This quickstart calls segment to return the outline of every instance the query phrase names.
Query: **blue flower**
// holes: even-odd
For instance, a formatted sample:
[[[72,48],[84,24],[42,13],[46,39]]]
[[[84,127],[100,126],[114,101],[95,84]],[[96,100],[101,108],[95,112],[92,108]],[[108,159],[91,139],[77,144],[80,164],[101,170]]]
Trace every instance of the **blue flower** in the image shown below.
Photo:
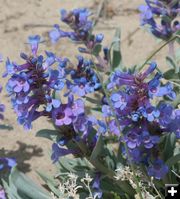
[[[148,175],[153,177],[159,180],[163,178],[164,178],[164,176],[168,173],[168,169],[169,170],[167,165],[164,164],[162,160],[158,159],[157,160],[156,159],[150,167],[149,165],[148,171]]]
[[[53,108],[57,108],[60,107],[61,103],[59,99],[52,99],[52,97],[47,95],[45,97],[47,101],[46,111],[49,112],[51,112]]]
[[[95,38],[95,40],[97,43],[101,43],[104,37],[104,35],[102,34],[97,34]]]
[[[139,110],[141,113],[143,117],[147,118],[148,121],[151,122],[153,121],[160,116],[160,111],[153,107],[149,107],[145,108],[141,107],[143,108],[139,108]]]
[[[54,29],[53,30],[49,32],[49,36],[51,40],[52,43],[56,43],[59,39],[63,37],[67,37],[71,35],[72,34],[70,34],[67,32],[65,32],[61,30],[59,25],[55,24],[57,25],[54,25]]]
[[[158,0],[156,1],[146,0],[146,5],[141,5],[139,8],[140,12],[141,25],[148,25],[150,30],[151,31],[153,35],[164,40],[167,40],[171,38],[172,34],[173,34],[178,30],[180,30],[180,28],[178,25],[179,23],[176,19],[177,23],[176,21],[177,27],[174,23],[174,21],[177,16],[179,12],[179,3],[178,1],[172,4],[173,3],[169,3],[169,1],[162,1]],[[158,18],[160,19],[160,23],[158,23]]]
[[[98,198],[101,199],[103,194],[103,193],[100,187],[100,175],[101,174],[97,173],[94,180],[93,181],[92,187],[94,190],[93,194],[94,198]]]
[[[120,108],[120,110],[123,110],[126,106],[127,105],[126,98],[124,94],[120,92],[121,93],[114,93],[111,95],[111,99],[115,108]]]
[[[61,105],[60,107],[53,110],[52,115],[55,125],[59,126],[66,125],[70,125],[72,122],[72,118],[73,114],[71,109],[70,107]]]
[[[90,34],[93,24],[91,20],[88,20],[88,19],[91,14],[88,9],[83,8],[81,9],[75,9],[69,12],[63,9],[60,13],[61,13],[61,20],[65,23],[69,25],[73,30],[73,32],[70,32],[62,31],[58,25],[55,25],[53,30],[49,33],[50,38],[53,43],[55,43],[62,37],[67,37],[74,41],[83,41],[87,40]],[[101,38],[99,37],[101,40],[102,38],[101,36]]]
[[[53,143],[52,148],[52,153],[51,158],[54,164],[55,163],[59,160],[60,157],[70,154],[74,154],[76,152],[73,150],[67,149],[59,147],[59,145],[55,143]]]
[[[47,68],[55,63],[56,58],[54,53],[46,51],[47,58],[46,59],[42,65],[43,69],[46,70]]]
[[[6,61],[6,70],[3,74],[3,77],[6,77],[7,75],[11,75],[15,73],[15,71],[16,65],[10,62],[9,57]]]
[[[102,112],[104,117],[109,117],[113,115],[112,112],[111,108],[109,108],[111,107],[107,105],[103,105],[102,108]]]
[[[35,35],[33,36],[29,36],[28,39],[28,44],[32,45],[31,46],[31,49],[34,56],[36,56],[38,48],[38,46],[41,41],[41,39],[39,35]]]
[[[105,122],[100,120],[97,120],[98,126],[98,133],[103,134],[105,134],[107,131],[107,126]]]
[[[171,83],[167,83],[167,84],[161,87],[158,87],[156,91],[157,92],[152,93],[156,96],[159,97],[167,96],[168,97],[172,100],[174,100],[176,97],[176,95],[174,91],[173,90],[173,85]]]
[[[4,169],[5,168],[11,169],[12,167],[16,166],[16,162],[15,159],[11,158],[4,158],[0,157],[0,170]]]
[[[154,147],[154,145],[158,143],[160,140],[161,139],[157,136],[150,136],[149,132],[147,131],[143,131],[142,135],[141,136],[141,143],[145,148],[149,149],[153,147]]]
[[[6,196],[5,190],[4,189],[0,187],[0,198],[3,199],[7,199]]]

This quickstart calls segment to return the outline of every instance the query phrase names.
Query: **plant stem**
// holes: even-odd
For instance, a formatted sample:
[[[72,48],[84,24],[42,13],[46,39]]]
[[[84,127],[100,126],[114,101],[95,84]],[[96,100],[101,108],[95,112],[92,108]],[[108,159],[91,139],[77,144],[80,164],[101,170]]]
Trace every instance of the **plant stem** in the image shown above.
[[[163,198],[159,192],[156,188],[152,180],[151,179],[151,184],[154,189],[155,190],[157,194],[160,199],[164,199]]]
[[[139,70],[142,70],[143,68],[155,55],[168,44],[171,42],[172,42],[178,37],[176,35],[170,39],[161,46],[150,55],[146,60],[139,68]]]

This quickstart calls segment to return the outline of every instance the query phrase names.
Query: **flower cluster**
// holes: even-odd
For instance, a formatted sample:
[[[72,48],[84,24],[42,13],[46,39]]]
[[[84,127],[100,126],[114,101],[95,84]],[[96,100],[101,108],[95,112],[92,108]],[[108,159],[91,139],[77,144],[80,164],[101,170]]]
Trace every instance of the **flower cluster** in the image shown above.
[[[153,61],[145,72],[137,73],[127,69],[128,73],[117,70],[112,73],[107,84],[102,85],[99,74],[96,70],[101,69],[108,65],[109,53],[108,48],[104,48],[104,58],[101,57],[99,52],[95,52],[96,46],[101,48],[97,51],[101,51],[102,34],[94,35],[92,33],[93,22],[89,20],[90,12],[86,9],[76,9],[69,12],[61,10],[61,20],[71,27],[72,31],[68,32],[62,30],[57,24],[49,34],[50,38],[53,43],[64,37],[69,38],[74,41],[85,45],[78,50],[92,56],[88,59],[81,56],[77,56],[77,61],[75,65],[67,58],[57,57],[54,53],[46,51],[46,57],[38,54],[38,46],[42,39],[38,35],[29,37],[28,43],[31,45],[31,56],[21,52],[21,58],[26,62],[19,65],[7,59],[6,64],[6,71],[3,76],[11,75],[7,85],[7,90],[11,98],[13,107],[18,117],[18,122],[23,125],[26,129],[30,129],[33,121],[42,116],[48,117],[53,123],[61,137],[57,142],[52,145],[52,157],[53,162],[57,162],[59,157],[70,154],[77,156],[82,153],[87,154],[82,150],[86,150],[88,155],[92,152],[96,145],[99,135],[108,136],[113,136],[128,147],[120,149],[125,158],[131,163],[144,164],[147,169],[147,173],[157,179],[161,179],[168,172],[168,168],[161,159],[161,155],[158,145],[162,136],[168,133],[175,133],[178,139],[180,136],[180,111],[173,108],[172,105],[164,102],[155,103],[155,99],[163,99],[164,96],[170,100],[174,100],[176,96],[171,83],[161,84],[162,75],[159,73],[153,74],[156,68],[156,63]],[[162,31],[156,24],[153,18],[153,11],[157,9],[161,15],[159,5],[157,2],[157,7],[151,6],[152,2],[146,1],[149,7],[143,15],[143,21],[151,24],[153,33],[162,38],[166,39],[172,36],[167,32],[167,23]],[[85,102],[87,95],[96,91],[101,92],[102,99],[99,100],[102,107],[102,117],[97,118],[87,112]],[[92,186],[98,196],[101,197],[102,193],[100,187],[100,177],[96,178]],[[78,147],[74,147],[74,142],[83,143],[84,148]],[[175,12],[178,9],[175,3]],[[165,1],[160,1],[163,5]],[[96,61],[93,60],[95,55]],[[127,148],[128,152],[124,150]]]
[[[53,100],[51,96],[51,89],[61,89],[63,86],[63,78],[61,73],[57,70],[52,70],[48,71],[48,67],[55,62],[55,57],[52,53],[46,52],[47,58],[44,60],[43,56],[37,56],[37,52],[38,44],[40,41],[40,37],[38,36],[28,38],[31,45],[32,51],[32,55],[29,56],[21,52],[21,58],[25,59],[25,64],[18,65],[15,63],[11,63],[9,59],[7,59],[6,64],[6,71],[3,76],[11,75],[11,77],[8,81],[6,88],[8,93],[11,97],[11,101],[14,109],[17,114],[19,123],[24,125],[25,129],[30,129],[32,121],[33,121],[39,117],[47,113],[43,110],[38,111],[38,108],[42,105],[46,105],[45,110],[50,108],[50,106],[57,107],[61,104],[57,100]]]
[[[101,89],[101,85],[97,76],[92,67],[92,61],[85,59],[81,56],[77,56],[77,65],[72,67],[72,63],[67,58],[61,59],[51,52],[46,52],[46,59],[42,55],[38,55],[38,46],[41,41],[40,37],[38,35],[29,37],[28,43],[30,44],[32,53],[28,57],[25,53],[21,53],[21,58],[26,62],[19,65],[7,59],[6,64],[6,70],[3,76],[10,75],[6,88],[11,100],[14,109],[18,117],[17,119],[19,124],[23,125],[27,130],[32,128],[32,122],[42,116],[45,116],[51,119],[56,127],[62,128],[67,126],[67,128],[70,127],[70,133],[65,132],[58,144],[63,145],[67,144],[68,140],[82,138],[85,142],[89,142],[87,138],[94,125],[98,125],[98,120],[93,116],[85,114],[84,102],[83,98],[78,98]],[[59,156],[65,155],[71,153],[77,153],[76,151],[68,150],[61,148],[55,143],[52,148],[53,152],[52,158],[55,163],[58,160]],[[96,134],[91,144],[94,146],[97,139]],[[60,100],[62,95],[66,99],[64,103]],[[58,100],[54,97],[59,95]]]
[[[141,23],[142,25],[146,25],[146,24],[150,26],[150,29],[153,35],[164,40],[166,40],[170,39],[173,34],[177,31],[180,30],[180,22],[175,18],[179,15],[180,11],[180,3],[179,1],[167,0],[146,0],[146,5],[141,5],[139,8],[139,9],[141,13]],[[156,19],[156,15],[157,16],[161,18],[161,22],[159,25]]]
[[[4,118],[2,113],[4,112],[5,108],[4,104],[0,104],[0,119],[2,120]],[[2,61],[2,55],[0,53],[0,64]],[[0,94],[2,91],[2,86],[0,84]]]
[[[92,15],[91,14],[89,10],[85,8],[80,8],[82,9],[75,9],[69,12],[68,12],[65,10],[61,10],[61,20],[69,26],[72,30],[73,31],[68,32],[61,29],[59,25],[54,25],[54,28],[51,32],[50,30],[49,36],[52,42],[52,43],[56,43],[60,38],[67,37],[71,39],[72,41],[79,42],[85,44],[86,48],[84,48],[80,47],[79,50],[80,52],[89,53],[97,44],[101,43],[105,35],[101,34],[94,35],[92,34],[93,22],[88,18]]]
[[[169,133],[175,133],[178,139],[180,127],[178,122],[180,117],[179,110],[176,110],[169,104],[162,102],[157,105],[153,103],[155,98],[165,96],[172,100],[176,98],[176,94],[173,90],[172,84],[168,83],[164,85],[161,85],[160,80],[163,76],[157,72],[151,80],[147,78],[152,74],[156,67],[156,63],[152,62],[147,70],[138,74],[132,74],[128,72],[115,71],[110,78],[107,88],[111,92],[110,97],[111,104],[107,103],[102,106],[103,116],[108,120],[110,132],[116,135],[120,136],[120,141],[125,143],[128,148],[129,154],[132,160],[137,163],[145,163],[145,165],[149,166],[149,175],[156,177],[158,179],[162,178],[167,172],[168,170],[159,159],[160,154],[157,145],[160,141],[160,137],[168,132]],[[153,163],[151,157],[155,159]],[[122,131],[123,135],[120,135]],[[158,164],[158,166],[154,165]]]

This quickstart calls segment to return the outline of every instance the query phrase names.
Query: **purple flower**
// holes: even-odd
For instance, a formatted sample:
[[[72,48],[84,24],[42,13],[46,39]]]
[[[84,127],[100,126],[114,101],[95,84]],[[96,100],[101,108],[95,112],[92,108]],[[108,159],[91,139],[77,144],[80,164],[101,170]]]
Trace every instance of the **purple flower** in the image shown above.
[[[125,96],[123,93],[115,93],[111,95],[111,99],[115,108],[120,108],[120,110],[123,110],[126,106],[127,104]]]
[[[167,104],[161,103],[159,107],[160,114],[159,119],[159,121],[160,125],[165,126],[170,123],[172,119],[173,107],[169,104]]]
[[[60,90],[59,91],[63,89],[65,85],[64,78],[64,74],[65,76],[63,69],[59,70],[51,70],[53,69],[49,70],[49,75],[50,73],[49,78],[49,83],[50,81],[49,85],[52,89],[56,90]]]
[[[173,114],[174,110],[170,105],[160,103],[158,106],[154,103],[156,99],[160,101],[162,96],[169,96],[173,99],[175,94],[170,84],[166,84],[165,86],[161,86],[160,80],[163,76],[157,72],[154,77],[152,74],[156,67],[156,63],[152,62],[146,70],[137,74],[136,70],[134,73],[129,71],[127,72],[118,71],[113,72],[109,79],[109,83],[107,85],[107,89],[110,95],[111,105],[107,101],[103,103],[102,113],[104,117],[110,117],[107,118],[109,130],[112,133],[118,136],[120,135],[119,128],[124,137],[120,136],[120,142],[125,142],[129,150],[130,158],[131,159],[138,164],[144,164],[149,165],[150,160],[157,158],[157,153],[153,152],[158,150],[158,144],[160,140],[161,136],[165,132],[175,133],[179,138],[180,132],[180,125],[179,116]],[[113,105],[115,109],[112,114],[111,106]],[[119,124],[115,123],[118,119]],[[125,153],[126,158],[129,156]],[[148,77],[151,80],[147,80]]]
[[[93,129],[93,125],[94,127],[97,123],[97,119],[96,121],[95,117],[91,116],[88,116],[84,114],[79,115],[78,117],[74,118],[73,123],[74,130],[78,133],[82,133],[81,137],[82,137],[83,140],[87,140],[86,139],[89,134]]]
[[[120,135],[119,128],[118,128],[115,120],[111,120],[109,123],[109,127],[110,131],[111,132],[116,135],[119,136]]]
[[[103,134],[105,134],[107,131],[107,126],[105,122],[100,120],[97,121],[98,127],[98,133]]]
[[[135,132],[132,132],[128,133],[128,134],[125,139],[127,146],[131,149],[133,149],[139,146],[140,144],[139,135]]]
[[[1,120],[5,118],[4,117],[2,113],[5,111],[5,107],[4,104],[0,104],[0,118]],[[0,84],[0,94],[2,90],[2,86]]]
[[[131,117],[132,121],[137,122],[140,118],[141,114],[140,111],[136,111],[131,113]]]
[[[104,35],[102,34],[97,34],[95,38],[95,40],[97,43],[101,43],[104,37]]]
[[[152,94],[155,96],[160,97],[166,96],[170,98],[172,100],[174,100],[176,97],[176,95],[174,91],[173,90],[173,85],[171,83],[167,83],[167,84],[161,87],[157,87],[156,91]]]
[[[77,116],[84,113],[85,112],[84,107],[84,103],[82,99],[78,99],[76,100],[75,100],[72,106],[72,112],[74,116]]]
[[[3,77],[6,77],[7,75],[11,75],[15,73],[17,69],[17,66],[13,63],[10,62],[9,57],[6,61],[6,70],[3,74]]]
[[[147,118],[148,121],[151,122],[153,121],[160,116],[160,111],[154,108],[155,107],[142,108],[144,107],[140,108],[139,110],[143,116],[143,117]]]
[[[166,131],[169,132],[174,132],[176,135],[177,139],[180,139],[180,110],[178,109],[174,110],[173,111],[173,112],[171,116],[171,120],[166,126]]]
[[[24,73],[20,73],[22,74],[16,75],[13,77],[15,78],[11,78],[8,83],[8,84],[12,89],[15,93],[20,93],[21,91],[26,92],[28,92],[30,88],[30,86],[28,82],[28,76]]]
[[[141,143],[145,148],[150,149],[151,148],[160,141],[160,138],[157,136],[150,136],[149,132],[145,131],[144,130],[141,136]]]
[[[89,15],[90,17],[90,13],[87,9],[83,8],[81,9],[75,9],[69,12],[68,13],[65,9],[61,10],[61,20],[68,25],[73,29],[73,32],[68,32],[61,30],[59,26],[57,25],[55,25],[53,30],[49,33],[50,38],[53,43],[56,43],[59,39],[63,37],[67,37],[74,41],[85,41],[89,38],[90,32],[92,28],[93,24],[92,21],[88,20]],[[97,38],[102,40],[102,36],[98,35],[100,36]]]
[[[59,147],[59,145],[55,143],[52,145],[52,153],[51,158],[53,162],[54,163],[58,161],[60,157],[70,154],[74,154],[76,152],[73,150],[67,149]]]
[[[60,26],[56,24],[55,26],[54,24],[54,29],[49,32],[49,36],[51,40],[52,43],[56,43],[60,38],[65,37],[66,37],[70,36],[68,37],[72,36],[70,33],[62,31],[60,28]]]
[[[168,170],[168,166],[164,164],[162,160],[158,159],[157,160],[156,159],[150,167],[149,165],[148,171],[148,175],[154,177],[159,180],[163,178],[165,178],[163,177],[167,174]]]
[[[45,59],[42,55],[37,55],[38,45],[40,41],[40,37],[38,35],[29,37],[29,43],[32,49],[32,54],[33,55],[29,56],[24,53],[21,53],[21,58],[26,62],[21,65],[10,63],[9,59],[7,60],[6,65],[7,70],[5,75],[11,75],[6,86],[6,90],[11,98],[12,105],[18,117],[17,119],[19,124],[23,125],[25,129],[30,129],[32,126],[32,122],[42,116],[46,116],[52,119],[52,111],[60,107],[60,101],[54,98],[54,93],[63,89],[65,85],[65,81],[66,71],[65,67],[67,62],[67,59],[56,58],[55,54],[46,51],[46,55]],[[53,66],[56,65],[57,69]]]
[[[39,43],[41,42],[40,39],[41,39],[39,35],[35,35],[33,36],[29,36],[28,40],[28,44],[32,45],[31,46],[31,49],[34,56],[36,56],[38,48]]]
[[[140,13],[141,11],[140,17],[141,21],[141,25],[149,25],[151,31],[153,35],[164,40],[166,40],[170,39],[173,34],[178,30],[180,30],[180,27],[176,26],[174,28],[174,21],[177,16],[179,12],[179,2],[171,3],[168,1],[162,1],[158,0],[156,1],[146,0],[146,5],[142,5],[139,7]],[[176,24],[180,24],[179,23],[176,19]],[[158,23],[158,18],[160,19],[160,23]]]
[[[113,115],[112,112],[111,108],[109,108],[111,107],[107,105],[103,105],[102,108],[102,112],[104,117],[109,117]]]
[[[72,122],[72,116],[73,114],[71,108],[66,106],[61,105],[59,108],[53,110],[52,115],[55,125],[59,126],[66,125],[70,125]]]
[[[46,111],[48,112],[52,111],[53,108],[57,108],[60,107],[61,103],[59,99],[52,99],[50,96],[46,95],[47,102]]]
[[[101,189],[100,186],[100,175],[101,174],[97,173],[94,180],[93,181],[92,187],[94,190],[93,194],[94,198],[98,198],[101,199],[103,194]]]
[[[11,158],[4,158],[0,157],[0,170],[4,169],[5,168],[11,169],[12,167],[16,166],[16,162],[15,159]]]
[[[92,68],[91,69],[92,62],[89,60],[85,60],[82,56],[78,56],[77,59],[78,59],[77,70],[74,70],[74,69],[70,71],[72,81],[67,81],[67,87],[74,93],[81,97],[84,96],[89,93],[92,93],[101,88],[101,85],[99,80],[96,74]]]
[[[51,52],[46,51],[47,58],[46,59],[42,65],[44,70],[45,70],[50,66],[54,64],[56,60],[55,54]]]
[[[150,8],[146,5],[142,5],[138,7],[140,8],[139,9],[141,13],[141,24],[144,25],[150,20],[153,18],[153,14]]]
[[[6,196],[5,191],[1,186],[0,188],[0,199],[6,199]]]

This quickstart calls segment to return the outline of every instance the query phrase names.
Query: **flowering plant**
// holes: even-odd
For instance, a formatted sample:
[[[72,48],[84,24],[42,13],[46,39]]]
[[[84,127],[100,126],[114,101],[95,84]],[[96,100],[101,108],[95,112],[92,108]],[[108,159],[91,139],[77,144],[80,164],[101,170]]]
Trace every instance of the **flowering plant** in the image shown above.
[[[173,68],[163,73],[159,69],[155,61],[149,61],[162,47],[146,60],[142,65],[129,68],[124,67],[121,59],[120,44],[120,30],[116,30],[114,40],[109,48],[103,46],[104,34],[93,34],[94,25],[90,18],[92,14],[86,9],[75,9],[69,12],[61,10],[61,20],[70,27],[71,31],[64,31],[58,24],[48,33],[52,43],[57,43],[60,39],[67,38],[78,44],[79,54],[74,62],[69,58],[59,56],[46,50],[45,55],[39,55],[38,50],[39,44],[44,41],[37,35],[28,37],[28,43],[32,49],[30,55],[23,53],[19,54],[25,63],[18,64],[7,59],[6,64],[6,70],[2,76],[9,77],[6,88],[17,116],[17,122],[27,130],[32,128],[33,121],[43,116],[49,118],[55,130],[43,129],[37,132],[37,136],[47,138],[53,141],[51,158],[58,168],[58,174],[54,177],[49,177],[40,172],[38,173],[47,184],[52,193],[48,196],[43,195],[42,198],[142,198],[152,198],[157,197],[162,198],[165,183],[174,184],[178,182],[178,161],[180,157],[177,140],[180,136],[180,112],[178,107],[179,103],[179,66],[178,59],[168,58]],[[173,41],[178,41],[179,22],[175,22],[172,28],[168,29],[171,22],[167,22],[164,16],[168,15],[173,21],[176,16],[179,8],[178,0],[170,6],[171,12],[165,12],[167,8],[160,5],[166,5],[165,1],[146,1],[147,6],[140,6],[143,24],[146,23],[152,26],[151,30],[154,35],[167,41],[163,46]],[[19,177],[18,171],[14,169],[9,178],[9,184],[4,182],[8,195],[12,197],[13,193],[17,196],[19,189],[21,194],[19,197],[38,198],[16,184],[15,179],[23,179],[26,185],[24,177]],[[153,13],[162,16],[162,27],[157,26],[153,18]],[[15,185],[17,194],[11,190]],[[37,194],[45,194],[41,189]],[[72,154],[74,158],[66,156]]]

